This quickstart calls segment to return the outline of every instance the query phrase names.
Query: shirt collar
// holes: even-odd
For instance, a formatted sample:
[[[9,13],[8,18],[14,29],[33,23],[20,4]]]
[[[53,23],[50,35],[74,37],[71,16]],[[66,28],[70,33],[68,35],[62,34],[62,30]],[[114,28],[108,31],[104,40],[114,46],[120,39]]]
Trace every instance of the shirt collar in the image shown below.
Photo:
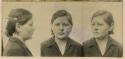
[[[113,39],[109,36],[108,38],[107,47],[108,49],[110,46],[114,46],[116,44]],[[91,43],[87,46],[90,47],[97,46],[97,43],[95,38],[91,38],[89,43]]]
[[[46,46],[48,47],[53,46],[57,45],[56,44],[54,37],[54,36],[50,38],[48,43],[50,43]],[[71,46],[75,46],[76,45],[74,41],[68,37],[67,40],[68,38],[67,45]]]

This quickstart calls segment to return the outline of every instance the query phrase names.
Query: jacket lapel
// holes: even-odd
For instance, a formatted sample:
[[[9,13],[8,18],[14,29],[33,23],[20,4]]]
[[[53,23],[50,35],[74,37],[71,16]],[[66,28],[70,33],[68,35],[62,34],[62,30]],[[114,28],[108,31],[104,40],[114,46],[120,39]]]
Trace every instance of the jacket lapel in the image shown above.
[[[48,40],[50,40],[48,45],[47,46],[50,52],[48,53],[58,56],[62,56],[62,55],[57,44],[56,43],[54,37],[53,37]]]
[[[107,47],[105,48],[107,48],[104,55],[102,55],[106,57],[107,56],[112,56],[113,54],[118,52],[118,50],[115,46],[115,43],[114,43],[112,38],[110,36],[107,44]]]
[[[90,48],[92,50],[91,53],[96,56],[102,56],[101,52],[95,39],[93,38],[92,38],[89,45],[88,44],[88,48]]]
[[[32,54],[24,43],[17,38],[13,37],[12,36],[12,40],[16,42],[16,43],[20,45],[20,48],[21,46],[24,50],[26,55],[31,56],[32,56]]]

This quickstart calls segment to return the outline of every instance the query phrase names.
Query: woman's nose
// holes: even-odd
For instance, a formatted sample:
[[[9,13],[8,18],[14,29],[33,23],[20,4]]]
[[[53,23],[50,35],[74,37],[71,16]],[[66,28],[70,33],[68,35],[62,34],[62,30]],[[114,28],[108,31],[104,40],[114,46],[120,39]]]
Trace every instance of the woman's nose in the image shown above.
[[[59,28],[62,32],[64,30],[64,26],[62,25],[61,24]]]
[[[94,31],[97,31],[98,30],[98,26],[97,25],[93,25],[92,27]]]
[[[93,29],[96,31],[99,29],[97,28]]]
[[[35,29],[33,26],[32,29],[33,33]]]
[[[95,31],[99,30],[97,26],[95,26],[94,28],[94,32]]]

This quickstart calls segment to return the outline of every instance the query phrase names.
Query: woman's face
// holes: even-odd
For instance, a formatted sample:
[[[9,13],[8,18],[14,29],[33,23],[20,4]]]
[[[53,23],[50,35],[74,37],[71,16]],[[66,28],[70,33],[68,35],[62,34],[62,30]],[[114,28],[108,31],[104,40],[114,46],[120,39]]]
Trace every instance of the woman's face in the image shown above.
[[[20,32],[21,30],[20,35],[21,37],[26,40],[31,38],[34,30],[33,27],[33,20],[29,20],[26,24],[20,26]]]
[[[92,27],[93,36],[96,38],[103,38],[109,34],[107,33],[111,30],[111,26],[110,26],[104,21],[104,17],[102,16],[98,16],[94,18],[93,17],[92,24],[91,22],[92,26],[91,29]]]
[[[59,17],[55,19],[52,25],[52,30],[55,37],[61,39],[68,37],[68,36],[72,29],[72,26],[69,22],[67,17],[65,16],[61,16],[63,17]]]

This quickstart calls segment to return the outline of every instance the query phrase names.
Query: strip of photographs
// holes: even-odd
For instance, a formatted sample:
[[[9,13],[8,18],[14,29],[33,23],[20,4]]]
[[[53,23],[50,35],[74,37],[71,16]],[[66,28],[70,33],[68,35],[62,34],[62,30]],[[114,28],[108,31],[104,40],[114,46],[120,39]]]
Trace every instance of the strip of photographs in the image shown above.
[[[121,2],[102,2],[98,3],[90,2],[76,2],[70,3],[60,2],[56,3],[54,2],[42,3],[38,3],[26,2],[28,3],[20,2],[3,2],[2,7],[2,47],[2,51],[1,55],[5,57],[15,56],[18,57],[33,57],[37,56],[44,57],[123,57],[123,25],[122,4]]]

